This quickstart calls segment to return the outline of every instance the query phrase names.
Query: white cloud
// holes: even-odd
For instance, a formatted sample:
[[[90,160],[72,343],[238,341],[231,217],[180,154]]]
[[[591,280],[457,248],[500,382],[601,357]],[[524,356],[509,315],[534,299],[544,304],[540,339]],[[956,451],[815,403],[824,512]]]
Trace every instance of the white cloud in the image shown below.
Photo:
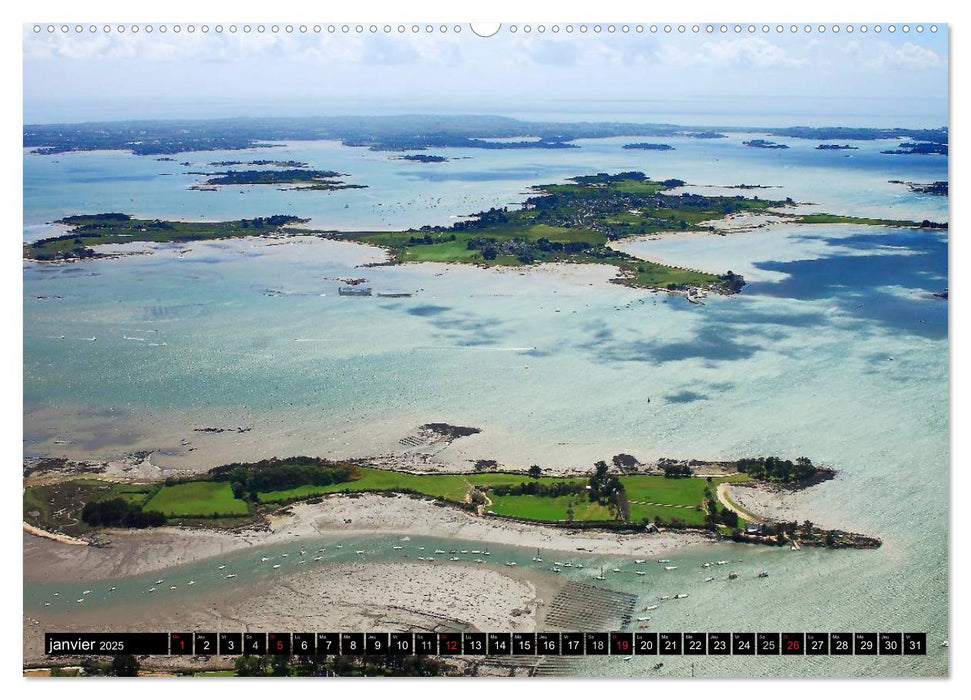
[[[797,68],[806,65],[806,59],[795,56],[778,45],[760,37],[747,37],[738,39],[708,40],[698,45],[673,42],[665,44],[658,52],[658,57],[663,63],[675,66],[721,68]]]

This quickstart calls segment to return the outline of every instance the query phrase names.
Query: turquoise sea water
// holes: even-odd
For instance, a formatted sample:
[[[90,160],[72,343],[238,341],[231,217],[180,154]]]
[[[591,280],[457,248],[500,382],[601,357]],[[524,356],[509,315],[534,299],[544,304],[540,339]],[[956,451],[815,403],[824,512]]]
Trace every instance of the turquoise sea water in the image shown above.
[[[190,250],[58,266],[24,265],[24,358],[25,454],[54,452],[50,434],[97,454],[111,452],[124,438],[74,430],[78,416],[108,416],[119,432],[150,434],[155,424],[253,425],[273,450],[337,456],[381,452],[419,424],[433,420],[481,427],[484,432],[450,447],[465,459],[494,458],[507,464],[582,467],[621,451],[644,457],[729,458],[755,454],[805,455],[838,469],[839,477],[801,494],[800,503],[818,523],[879,536],[885,545],[876,552],[789,552],[721,547],[691,553],[675,573],[690,598],[657,612],[658,629],[927,631],[931,655],[905,661],[873,657],[800,663],[706,659],[696,662],[696,674],[942,674],[948,664],[937,644],[947,638],[947,304],[931,295],[947,286],[947,233],[884,228],[788,225],[728,237],[692,236],[629,243],[627,250],[702,269],[741,271],[750,282],[742,294],[693,306],[681,298],[601,284],[588,274],[501,272],[451,266],[355,267],[381,256],[361,246],[322,241],[267,247],[242,241],[196,245]],[[456,161],[420,165],[330,143],[293,143],[277,149],[178,155],[175,163],[114,153],[24,156],[25,240],[49,235],[48,220],[79,212],[122,211],[143,216],[213,220],[284,212],[309,217],[316,227],[360,230],[448,223],[469,212],[520,201],[527,186],[584,173],[638,169],[654,177],[685,179],[691,189],[747,183],[779,187],[743,193],[813,203],[813,210],[886,218],[947,220],[947,198],[915,194],[889,180],[928,182],[947,179],[947,158],[882,155],[890,142],[862,142],[857,152],[814,151],[815,142],[788,139],[790,150],[770,151],[740,146],[744,135],[714,141],[672,140],[675,152],[622,151],[623,139],[581,142],[581,149],[558,151],[440,150]],[[340,170],[369,189],[326,193],[247,188],[198,193],[178,163],[268,158],[305,160],[315,168]],[[700,561],[733,558],[735,549],[754,568],[769,567],[772,577],[734,588],[704,583]],[[336,277],[365,276],[375,291],[412,292],[407,299],[338,297]],[[610,583],[651,596],[665,579],[629,576]],[[638,675],[645,667],[609,661],[591,662],[593,672]],[[204,585],[203,563],[184,573]],[[690,660],[664,665],[687,674]]]

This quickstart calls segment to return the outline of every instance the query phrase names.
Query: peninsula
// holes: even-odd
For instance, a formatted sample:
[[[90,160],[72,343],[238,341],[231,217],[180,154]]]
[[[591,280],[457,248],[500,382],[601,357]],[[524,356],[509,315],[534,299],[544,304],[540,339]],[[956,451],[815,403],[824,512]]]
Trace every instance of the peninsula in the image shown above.
[[[86,464],[78,474],[55,463],[54,474],[34,465],[24,493],[24,520],[29,525],[60,536],[97,538],[105,527],[139,529],[168,525],[230,529],[259,523],[280,508],[300,502],[314,503],[324,496],[370,493],[410,495],[465,510],[473,516],[581,530],[636,532],[699,530],[744,543],[779,545],[791,542],[806,546],[868,548],[880,546],[879,540],[861,535],[821,529],[810,524],[772,522],[743,510],[729,499],[726,488],[733,484],[773,484],[802,489],[833,477],[833,470],[817,466],[806,458],[791,460],[774,457],[745,458],[727,462],[663,459],[653,464],[642,464],[629,454],[596,463],[588,474],[551,475],[536,464],[519,473],[483,469],[461,473],[418,473],[379,468],[366,459],[335,462],[307,456],[223,465],[193,478],[170,478],[160,482],[119,482],[99,479]]]

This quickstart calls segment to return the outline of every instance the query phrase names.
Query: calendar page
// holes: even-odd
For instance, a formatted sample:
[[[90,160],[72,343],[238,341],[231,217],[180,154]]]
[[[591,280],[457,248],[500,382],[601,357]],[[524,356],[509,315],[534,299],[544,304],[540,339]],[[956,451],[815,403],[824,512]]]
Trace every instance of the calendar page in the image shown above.
[[[948,25],[928,23],[345,22],[232,22],[28,22],[22,29],[23,671],[27,676],[450,676],[666,678],[941,677],[949,675]]]

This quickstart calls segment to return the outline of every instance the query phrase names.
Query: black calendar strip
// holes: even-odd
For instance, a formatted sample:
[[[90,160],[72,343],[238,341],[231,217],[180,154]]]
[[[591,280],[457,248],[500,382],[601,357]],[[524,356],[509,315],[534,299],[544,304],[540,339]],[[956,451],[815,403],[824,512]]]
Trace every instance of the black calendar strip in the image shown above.
[[[174,632],[167,633],[45,633],[45,650],[48,655],[184,655],[188,656],[235,655],[293,656],[298,655],[377,655],[500,656],[517,655],[605,656],[811,656],[926,655],[926,633],[902,632],[808,632],[804,633],[652,632],[555,632],[521,633],[473,632],[460,633],[308,632],[248,632],[242,633]]]

